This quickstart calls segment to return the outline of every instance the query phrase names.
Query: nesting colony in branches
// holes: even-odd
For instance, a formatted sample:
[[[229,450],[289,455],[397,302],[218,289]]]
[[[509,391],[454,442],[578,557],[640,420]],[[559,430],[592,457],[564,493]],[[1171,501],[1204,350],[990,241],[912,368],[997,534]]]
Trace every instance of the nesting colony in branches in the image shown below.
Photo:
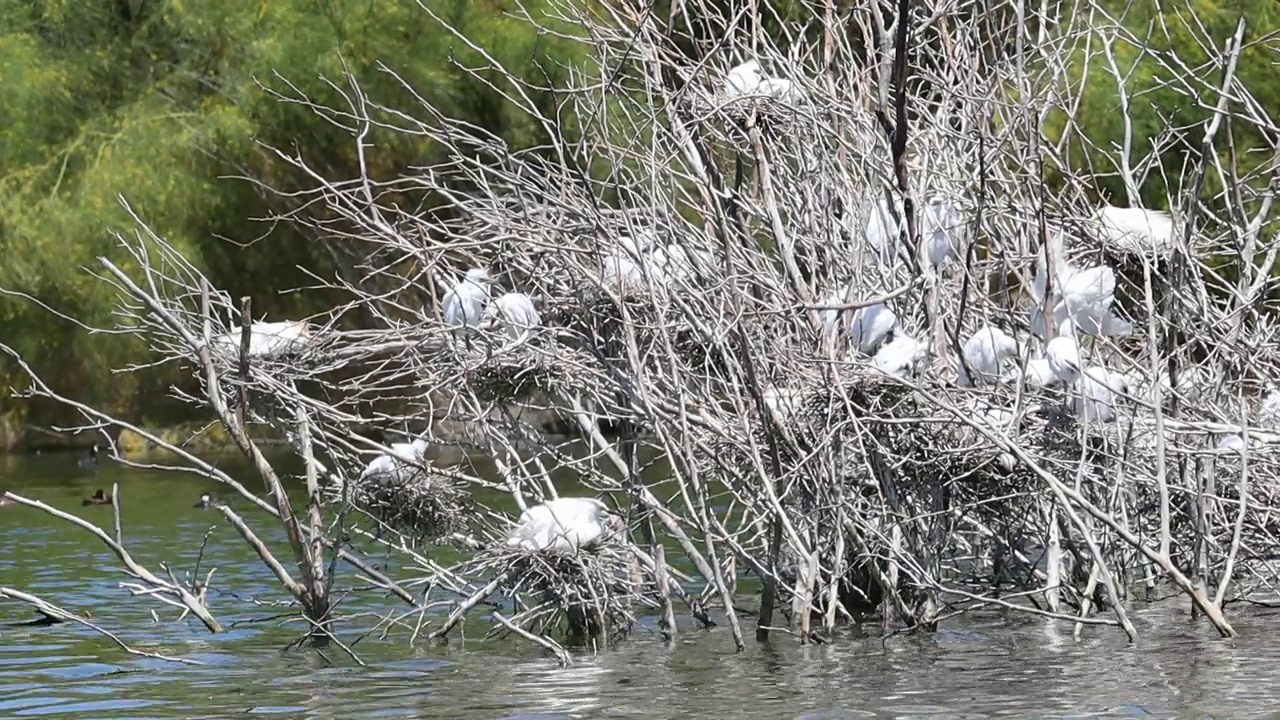
[[[409,178],[328,178],[314,192],[328,214],[349,224],[385,283],[373,290],[335,282],[352,300],[281,343],[257,341],[251,330],[220,326],[209,398],[234,397],[259,420],[284,427],[342,509],[352,502],[383,527],[361,537],[451,540],[474,550],[474,558],[443,568],[403,543],[428,583],[457,596],[430,632],[440,638],[483,609],[494,632],[533,640],[566,659],[561,639],[606,644],[651,611],[671,637],[685,611],[704,626],[724,625],[743,644],[738,580],[754,575],[762,590],[756,637],[789,622],[802,642],[827,637],[849,620],[927,629],[963,610],[990,605],[1135,632],[1127,614],[1137,591],[1180,593],[1224,635],[1234,634],[1223,603],[1271,585],[1280,408],[1273,300],[1272,163],[1244,178],[1223,162],[1223,121],[1275,128],[1231,71],[1220,78],[1215,109],[1191,133],[1193,162],[1163,210],[1142,207],[1138,190],[1160,158],[1135,158],[1131,136],[1104,153],[1122,175],[1128,198],[1103,198],[1097,176],[1077,174],[1064,148],[1087,139],[1070,122],[1051,143],[1046,117],[1071,110],[1077,93],[1065,59],[1084,53],[1113,76],[1125,112],[1133,102],[1098,32],[1113,38],[1125,29],[1087,25],[1084,14],[1041,19],[1040,41],[1008,43],[997,21],[1016,12],[999,1],[937,14],[905,1],[809,7],[808,23],[781,23],[785,50],[756,17],[706,5],[653,15],[626,2],[561,6],[558,17],[525,19],[570,28],[592,53],[552,115],[513,74],[491,67],[510,102],[546,128],[547,146],[517,153],[486,132],[431,112],[381,108],[350,80],[351,108],[312,110],[356,118],[358,149],[368,128],[423,134],[451,156]],[[160,351],[197,361],[219,313],[193,306],[194,269],[177,261],[164,281],[122,289],[169,312],[139,325]],[[436,466],[428,450],[440,420],[464,420],[498,471],[495,482]],[[377,193],[425,187],[448,213],[410,214]],[[1153,52],[1173,87],[1204,95],[1173,51]],[[470,483],[508,493],[520,519],[464,493]],[[529,413],[552,414],[573,430],[571,439],[539,433]],[[1207,49],[1227,67],[1249,50],[1242,29],[1222,48]],[[551,476],[560,468],[576,475],[575,497],[561,497]],[[368,426],[408,435],[402,447],[371,442]],[[377,326],[343,330],[354,306]],[[413,259],[414,271],[392,270],[386,257]],[[1203,194],[1207,174],[1231,194]],[[267,398],[274,412],[254,414],[252,398]]]

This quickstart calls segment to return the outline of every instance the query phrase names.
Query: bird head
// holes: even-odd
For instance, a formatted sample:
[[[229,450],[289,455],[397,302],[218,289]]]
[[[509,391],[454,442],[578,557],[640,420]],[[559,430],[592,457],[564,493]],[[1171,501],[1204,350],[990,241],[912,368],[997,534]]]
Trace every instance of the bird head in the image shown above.
[[[489,269],[484,267],[470,269],[466,272],[465,279],[470,282],[483,286],[487,286],[491,281],[491,277]]]

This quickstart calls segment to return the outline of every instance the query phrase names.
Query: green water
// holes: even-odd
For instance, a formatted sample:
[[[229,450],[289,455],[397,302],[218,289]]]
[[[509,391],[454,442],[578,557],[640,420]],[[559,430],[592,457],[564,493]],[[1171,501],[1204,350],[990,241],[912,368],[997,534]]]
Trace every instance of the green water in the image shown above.
[[[1280,657],[1271,633],[1279,620],[1274,610],[1232,607],[1232,620],[1242,638],[1221,642],[1206,625],[1189,622],[1185,604],[1133,608],[1141,642],[1128,647],[1118,631],[1092,629],[1076,644],[1066,623],[992,614],[965,616],[931,636],[878,639],[848,630],[829,645],[803,647],[785,636],[736,654],[726,625],[703,631],[684,615],[678,640],[665,644],[649,622],[613,651],[578,655],[567,669],[525,644],[481,642],[484,626],[478,620],[447,646],[408,642],[407,632],[365,637],[354,645],[363,667],[337,653],[281,652],[302,630],[296,623],[270,619],[291,610],[272,606],[286,596],[221,516],[191,507],[202,492],[222,492],[218,484],[181,473],[130,470],[106,463],[95,470],[80,468],[73,456],[0,457],[0,485],[111,528],[111,507],[81,507],[80,499],[118,481],[124,499],[121,510],[126,545],[139,561],[157,573],[164,562],[180,577],[193,568],[202,539],[210,532],[201,567],[217,567],[208,604],[229,631],[216,636],[159,602],[131,597],[118,583],[128,580],[102,542],[77,528],[25,507],[0,506],[0,584],[44,597],[74,612],[90,611],[94,621],[139,648],[201,662],[190,666],[127,655],[103,637],[79,626],[11,627],[36,615],[21,603],[0,603],[0,718],[217,718],[262,715],[316,718],[629,718],[1078,717],[1193,716],[1268,717],[1280,703],[1280,678],[1269,670]],[[343,567],[340,637],[351,643],[373,622],[368,613],[400,612],[404,606],[364,589],[365,584]],[[285,555],[282,533],[256,511],[241,508],[265,541]],[[258,484],[237,458],[220,463],[252,487]],[[380,551],[370,558],[401,574],[398,558]]]

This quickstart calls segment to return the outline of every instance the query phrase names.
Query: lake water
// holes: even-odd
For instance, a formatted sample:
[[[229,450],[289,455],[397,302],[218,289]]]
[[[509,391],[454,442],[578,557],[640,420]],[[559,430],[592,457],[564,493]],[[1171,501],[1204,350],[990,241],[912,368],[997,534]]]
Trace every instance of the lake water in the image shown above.
[[[231,528],[222,523],[210,535],[202,567],[217,567],[209,604],[229,631],[216,636],[157,602],[130,597],[117,583],[127,579],[106,547],[86,532],[26,507],[0,507],[0,585],[40,595],[74,612],[91,611],[93,620],[135,647],[203,662],[197,667],[131,656],[89,629],[69,624],[46,627],[10,626],[37,616],[22,603],[0,602],[0,717],[139,718],[218,718],[263,715],[315,718],[699,718],[1273,717],[1280,703],[1279,645],[1274,641],[1280,610],[1230,607],[1240,639],[1221,641],[1207,624],[1188,621],[1186,603],[1136,607],[1131,611],[1141,639],[1132,647],[1116,629],[1088,628],[1081,642],[1072,641],[1070,624],[1018,616],[972,615],[955,620],[932,636],[897,636],[885,641],[849,629],[829,645],[803,647],[786,635],[736,654],[726,625],[701,631],[685,620],[673,645],[644,627],[612,651],[577,655],[567,669],[527,645],[456,638],[447,646],[407,642],[407,633],[361,639],[355,646],[366,668],[332,651],[332,665],[312,651],[281,652],[301,628],[269,619],[290,610],[268,606],[285,596]],[[187,475],[126,469],[106,463],[95,470],[80,469],[73,456],[0,457],[0,485],[111,528],[111,507],[81,507],[80,498],[120,482],[126,547],[153,572],[165,561],[179,576],[192,568],[201,540],[220,516],[191,507],[202,492],[219,490],[217,484]],[[399,612],[402,606],[365,593],[343,603],[348,616],[365,611]],[[250,510],[246,517],[274,547],[283,547],[282,532]],[[370,620],[352,617],[338,628],[349,643]],[[258,486],[237,460],[226,460],[251,488]],[[363,585],[343,568],[341,587]],[[396,563],[382,552],[373,560]]]

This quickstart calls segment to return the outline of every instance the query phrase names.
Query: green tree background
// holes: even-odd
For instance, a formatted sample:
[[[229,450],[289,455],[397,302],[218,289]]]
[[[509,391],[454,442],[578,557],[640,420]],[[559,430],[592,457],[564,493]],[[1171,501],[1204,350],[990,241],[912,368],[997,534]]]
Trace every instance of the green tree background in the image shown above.
[[[321,78],[340,80],[344,61],[372,98],[412,113],[419,103],[378,63],[384,63],[443,112],[493,131],[517,149],[539,144],[542,131],[497,94],[458,67],[481,65],[478,55],[444,31],[420,6],[407,0],[259,0],[255,2],[198,2],[194,0],[0,0],[0,77],[5,78],[0,128],[0,287],[20,290],[61,311],[100,326],[111,325],[113,294],[84,271],[100,254],[124,263],[110,231],[132,232],[133,225],[116,198],[123,195],[146,221],[234,296],[252,295],[256,314],[281,319],[322,309],[323,297],[277,292],[309,283],[297,265],[330,275],[344,270],[320,240],[279,224],[264,241],[246,246],[225,241],[258,239],[268,228],[256,220],[279,210],[279,199],[234,176],[257,178],[273,188],[303,187],[307,183],[262,145],[300,152],[332,178],[354,177],[358,172],[352,139],[305,108],[273,99],[257,83],[284,89],[283,77],[320,103],[340,105],[342,100]],[[0,335],[66,394],[145,420],[164,421],[172,406],[164,402],[165,374],[112,375],[106,369],[146,359],[146,348],[111,336],[91,335],[22,300],[0,296]],[[437,13],[512,69],[544,84],[564,84],[567,69],[582,59],[583,50],[510,16],[524,8],[537,16],[541,0],[428,0]],[[1207,115],[1200,105],[1159,84],[1160,69],[1128,45],[1120,50],[1121,61],[1139,65],[1128,81],[1141,143],[1169,119],[1191,127]],[[1173,48],[1210,77],[1184,9],[1115,0],[1115,15],[1139,36],[1164,16],[1169,32],[1150,34],[1152,47]],[[1191,0],[1207,34],[1221,46],[1244,14],[1253,41],[1280,31],[1280,4],[1250,0]],[[1114,81],[1093,64],[1077,120],[1096,145],[1106,147],[1120,135]],[[383,133],[371,138],[370,172],[381,179],[437,156],[429,141],[405,134]],[[1280,117],[1280,86],[1273,43],[1250,50],[1239,67],[1241,79]],[[0,364],[0,420],[44,424],[71,420],[57,408],[9,400],[7,388],[26,384],[11,363]],[[1077,148],[1067,158],[1077,171],[1094,167],[1100,159],[1087,148]],[[1099,175],[1099,194],[1124,205],[1120,181]],[[1148,206],[1162,207],[1166,188],[1156,182],[1142,191]],[[804,3],[786,2],[776,8],[787,16],[811,12]],[[1267,147],[1267,137],[1236,138],[1250,148]],[[1178,147],[1167,161],[1175,168],[1187,150]]]

